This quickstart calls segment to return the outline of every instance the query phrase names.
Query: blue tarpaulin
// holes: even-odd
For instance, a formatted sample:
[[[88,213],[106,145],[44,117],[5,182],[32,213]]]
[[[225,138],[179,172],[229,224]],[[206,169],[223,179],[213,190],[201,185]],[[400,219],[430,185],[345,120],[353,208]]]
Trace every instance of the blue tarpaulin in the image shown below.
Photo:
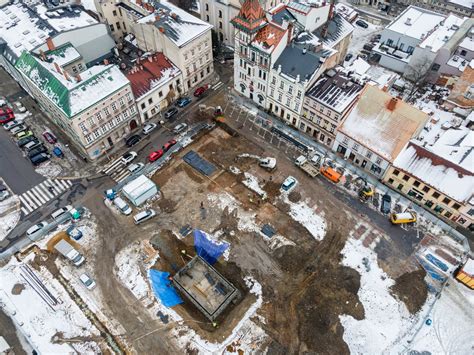
[[[167,272],[163,272],[152,268],[149,272],[149,276],[151,281],[153,290],[156,296],[161,302],[164,306],[168,307],[172,307],[179,304],[183,303],[182,299],[179,296],[168,278],[170,274]]]
[[[194,230],[194,243],[195,249],[198,255],[211,265],[213,265],[222,254],[228,249],[229,245],[228,243],[217,244],[214,242],[208,239],[207,235],[201,230]]]
[[[183,160],[197,170],[203,174],[207,176],[209,176],[213,174],[216,169],[216,167],[212,164],[205,160],[206,159],[201,158],[199,154],[192,150],[191,150],[183,156]]]

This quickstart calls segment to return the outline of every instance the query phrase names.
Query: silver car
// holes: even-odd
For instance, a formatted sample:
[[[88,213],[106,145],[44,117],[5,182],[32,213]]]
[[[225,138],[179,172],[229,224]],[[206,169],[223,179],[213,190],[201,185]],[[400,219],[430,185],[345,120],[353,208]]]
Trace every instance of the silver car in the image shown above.
[[[176,125],[173,130],[174,133],[177,134],[178,134],[186,130],[188,126],[186,123],[179,123],[181,124]]]
[[[142,133],[146,135],[153,131],[158,125],[155,123],[149,123],[145,125],[142,131]]]
[[[134,221],[134,223],[138,225],[139,224],[156,216],[156,212],[152,209],[148,209],[146,210],[141,212],[137,214],[133,217]]]

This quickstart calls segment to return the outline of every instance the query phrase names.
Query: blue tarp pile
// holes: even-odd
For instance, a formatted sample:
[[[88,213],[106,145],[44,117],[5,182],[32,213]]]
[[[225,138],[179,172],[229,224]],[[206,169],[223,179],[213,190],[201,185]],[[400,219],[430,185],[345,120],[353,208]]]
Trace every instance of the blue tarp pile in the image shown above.
[[[197,170],[203,174],[207,176],[209,176],[213,174],[216,169],[215,166],[199,156],[199,154],[192,150],[183,156],[183,160]]]
[[[153,290],[156,296],[161,302],[164,306],[168,307],[172,307],[179,304],[183,303],[182,299],[179,296],[174,288],[171,284],[171,282],[168,278],[170,274],[167,272],[163,272],[152,268],[149,272],[149,276],[151,281]]]
[[[222,254],[228,249],[229,245],[228,243],[217,244],[214,242],[208,239],[207,235],[201,230],[194,230],[194,243],[195,249],[198,255],[211,265],[213,265]]]

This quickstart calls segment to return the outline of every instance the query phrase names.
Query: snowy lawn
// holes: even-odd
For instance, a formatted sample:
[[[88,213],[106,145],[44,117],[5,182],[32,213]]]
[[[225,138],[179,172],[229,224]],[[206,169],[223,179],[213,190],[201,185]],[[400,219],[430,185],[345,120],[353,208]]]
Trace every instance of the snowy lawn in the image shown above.
[[[0,202],[0,241],[4,239],[17,224],[20,220],[21,214],[19,207],[19,198],[15,195],[11,196],[5,200]]]
[[[260,185],[260,184],[257,178],[253,175],[247,172],[244,173],[245,178],[242,182],[243,184],[253,191],[258,195],[263,198],[266,198],[267,196],[266,192],[263,189]]]

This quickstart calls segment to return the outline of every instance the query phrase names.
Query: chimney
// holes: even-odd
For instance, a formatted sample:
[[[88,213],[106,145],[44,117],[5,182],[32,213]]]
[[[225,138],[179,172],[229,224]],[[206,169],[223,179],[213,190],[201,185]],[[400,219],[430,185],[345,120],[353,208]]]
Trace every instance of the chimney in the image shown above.
[[[40,50],[40,56],[43,61],[46,61],[46,57],[43,51],[44,50]]]
[[[77,82],[81,82],[82,80],[81,76],[79,75],[81,74],[77,74],[75,77],[77,81]]]
[[[70,78],[67,72],[64,70],[63,72],[64,76],[67,81],[70,81]]]
[[[172,18],[176,20],[177,18],[177,14],[173,12],[172,11],[171,16]]]
[[[293,31],[293,25],[294,24],[290,23],[288,25],[288,43],[290,43],[292,39]]]
[[[155,21],[158,22],[161,18],[159,15],[155,15]]]
[[[388,103],[387,105],[387,109],[390,111],[394,111],[395,108],[398,101],[398,99],[392,97]]]
[[[296,82],[299,83],[300,81],[300,74],[298,74],[296,78]]]
[[[159,29],[159,30],[161,33],[165,33],[165,31],[164,27],[160,26]]]
[[[49,51],[50,49],[50,51],[55,49],[55,46],[51,37],[48,37],[46,41],[48,49]]]
[[[153,62],[153,57],[151,56],[149,56],[148,59],[149,62]]]
[[[280,74],[282,69],[281,65],[282,64],[278,65],[277,72],[279,74]]]
[[[387,92],[388,92],[389,87],[388,86],[387,84],[383,86],[382,91]]]
[[[142,6],[143,5],[142,0],[136,0],[136,4],[139,6]]]
[[[109,65],[109,63],[108,59],[104,59],[104,65]]]
[[[55,61],[54,64],[56,71],[60,74],[62,74],[61,68],[59,66]]]
[[[411,20],[412,19],[408,17],[405,22],[406,25],[411,26],[412,25]]]

